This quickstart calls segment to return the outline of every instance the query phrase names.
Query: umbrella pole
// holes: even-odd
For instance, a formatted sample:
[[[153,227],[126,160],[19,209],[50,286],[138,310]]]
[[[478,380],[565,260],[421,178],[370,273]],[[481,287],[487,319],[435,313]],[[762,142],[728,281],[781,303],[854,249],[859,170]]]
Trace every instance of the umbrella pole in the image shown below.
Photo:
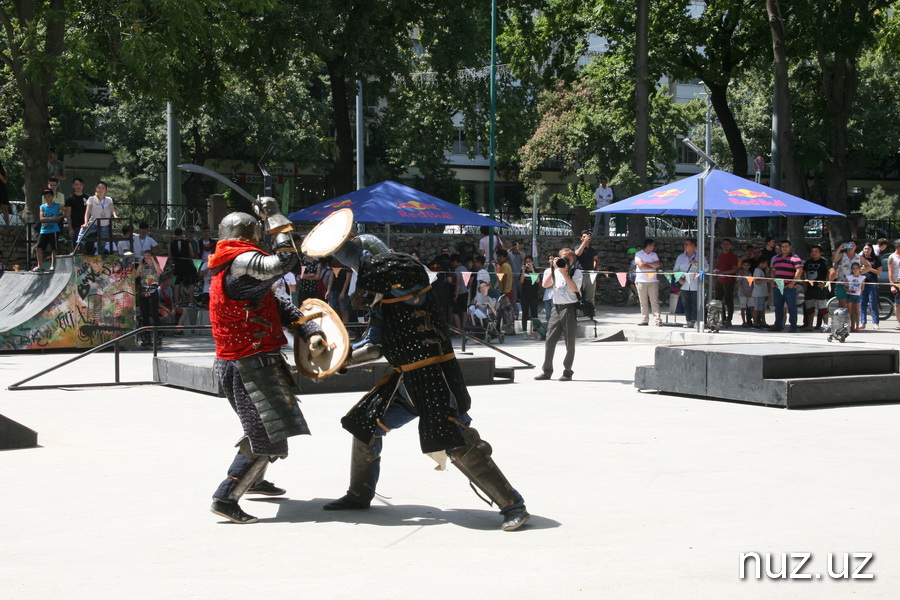
[[[697,210],[698,228],[698,252],[701,257],[701,264],[705,248],[705,200],[704,193],[706,180],[716,166],[716,162],[707,153],[702,151],[689,138],[684,138],[682,142],[697,153],[706,163],[706,168],[698,179],[698,206]],[[700,292],[698,300],[697,313],[698,318],[697,323],[698,332],[704,333],[705,307],[705,299],[706,277],[701,278]],[[714,227],[715,215],[713,215],[712,222],[714,236]],[[707,267],[712,268],[712,260]],[[712,256],[712,246],[709,252]]]
[[[716,213],[712,213],[710,220],[710,239],[709,252],[708,269],[715,270],[714,262],[715,254],[715,229],[717,216]],[[710,278],[709,293],[709,298],[712,299],[714,295],[714,290],[715,282],[714,278]]]
[[[706,223],[705,215],[704,192],[705,180],[709,172],[708,168],[698,179],[698,209],[697,216],[698,230],[697,234],[698,240],[698,247],[697,251],[700,257],[700,265],[698,271],[705,272],[702,262],[705,252],[705,227]],[[706,287],[708,278],[705,273],[701,278],[698,286],[697,313],[697,331],[704,334]]]

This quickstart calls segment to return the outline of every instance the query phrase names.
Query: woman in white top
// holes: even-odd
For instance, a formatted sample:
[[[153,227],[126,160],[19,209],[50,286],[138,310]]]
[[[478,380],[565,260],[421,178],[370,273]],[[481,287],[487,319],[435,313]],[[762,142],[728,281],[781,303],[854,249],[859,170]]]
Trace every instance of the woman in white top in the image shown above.
[[[655,252],[655,241],[651,239],[645,239],[641,249],[635,254],[636,274],[635,284],[636,283],[641,307],[642,319],[638,324],[645,326],[649,324],[650,313],[652,312],[657,326],[662,326],[659,297],[659,281],[656,273],[661,264],[658,256]]]
[[[86,208],[85,223],[81,225],[81,230],[76,241],[76,250],[78,250],[85,237],[99,228],[101,238],[105,238],[110,242],[110,217],[117,219],[118,218],[113,199],[106,195],[108,188],[105,182],[99,181],[95,189],[95,195],[90,197],[86,201]]]

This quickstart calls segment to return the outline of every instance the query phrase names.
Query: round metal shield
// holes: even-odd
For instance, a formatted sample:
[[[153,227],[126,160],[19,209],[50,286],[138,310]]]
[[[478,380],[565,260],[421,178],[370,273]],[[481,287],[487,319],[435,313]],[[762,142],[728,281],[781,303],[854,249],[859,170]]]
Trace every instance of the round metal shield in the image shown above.
[[[337,211],[326,217],[310,231],[301,244],[301,249],[304,254],[313,257],[322,257],[331,255],[342,246],[349,236],[352,229],[354,216],[351,209],[345,208]]]
[[[298,369],[304,376],[314,379],[323,379],[335,373],[345,363],[350,347],[349,336],[338,314],[326,303],[318,299],[312,298],[303,301],[300,307],[301,312],[308,320],[319,324],[326,336],[326,342],[331,349],[314,357],[310,353],[308,344],[300,336],[295,334],[294,352],[295,362]]]

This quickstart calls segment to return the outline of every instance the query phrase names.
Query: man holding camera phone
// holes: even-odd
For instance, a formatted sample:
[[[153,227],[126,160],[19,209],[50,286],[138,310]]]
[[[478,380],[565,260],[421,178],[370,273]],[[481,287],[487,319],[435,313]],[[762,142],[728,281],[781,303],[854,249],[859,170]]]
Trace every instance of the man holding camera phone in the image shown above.
[[[548,380],[552,377],[555,347],[561,336],[565,336],[566,355],[563,361],[564,370],[560,381],[571,381],[573,373],[572,367],[574,360],[577,322],[578,295],[582,282],[582,273],[575,265],[576,258],[572,248],[564,248],[559,251],[558,257],[548,256],[549,266],[544,272],[542,282],[543,288],[552,290],[553,307],[547,328],[545,356],[541,374],[535,377],[536,380]]]

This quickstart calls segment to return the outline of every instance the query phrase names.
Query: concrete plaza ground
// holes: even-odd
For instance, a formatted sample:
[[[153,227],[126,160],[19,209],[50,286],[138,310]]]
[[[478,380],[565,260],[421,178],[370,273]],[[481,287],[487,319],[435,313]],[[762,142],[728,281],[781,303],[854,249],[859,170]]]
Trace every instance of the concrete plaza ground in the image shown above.
[[[636,328],[636,308],[601,311],[601,333],[621,324],[636,341],[593,343],[591,338],[578,340],[574,382],[534,382],[535,370],[517,371],[515,384],[472,387],[474,423],[493,446],[496,461],[526,498],[532,521],[519,532],[500,532],[500,517],[473,494],[459,471],[435,472],[432,461],[419,453],[415,424],[388,435],[378,498],[368,512],[323,512],[322,505],[347,489],[350,438],[338,421],[360,394],[305,395],[302,405],[314,435],[292,440],[292,456],[273,465],[267,478],[290,490],[286,499],[245,499],[242,505],[261,522],[245,526],[226,523],[208,512],[209,499],[231,458],[240,427],[224,399],[159,386],[9,392],[5,386],[66,358],[58,354],[0,356],[0,413],[40,432],[40,448],[0,452],[0,598],[238,598],[630,598],[889,598],[900,590],[900,556],[897,461],[900,404],[844,407],[797,411],[638,392],[632,385],[635,365],[652,363],[655,342],[680,343],[686,332],[679,328]],[[739,579],[739,554],[754,551],[760,554],[813,553],[801,572],[810,580]],[[50,376],[57,383],[112,379],[112,355],[94,355]],[[875,553],[865,570],[874,580],[836,580],[828,576],[827,553],[837,569],[846,553]],[[823,334],[773,334],[732,330],[718,335],[716,342],[744,341],[747,336],[786,343],[825,339]],[[851,336],[847,343],[896,346],[900,339],[892,318],[884,330]],[[123,354],[123,378],[149,379],[149,352]],[[512,339],[502,347],[538,365],[543,355],[542,343]],[[556,377],[561,373],[562,346],[558,348]],[[191,345],[190,337],[163,352]],[[490,350],[469,345],[478,356]]]

